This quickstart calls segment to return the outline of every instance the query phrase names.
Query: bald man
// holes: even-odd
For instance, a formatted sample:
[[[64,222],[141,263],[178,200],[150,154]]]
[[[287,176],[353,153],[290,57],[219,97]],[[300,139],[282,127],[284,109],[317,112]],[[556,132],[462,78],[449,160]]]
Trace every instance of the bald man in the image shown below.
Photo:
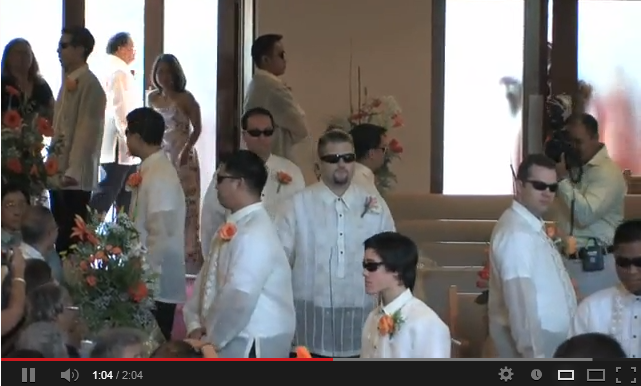
[[[51,211],[47,208],[41,205],[29,206],[24,215],[21,226],[21,230],[22,242],[20,247],[24,255],[25,259],[37,259],[45,261],[51,266],[54,277],[60,282],[62,279],[62,269],[60,257],[55,251],[55,242],[58,236],[58,227]]]

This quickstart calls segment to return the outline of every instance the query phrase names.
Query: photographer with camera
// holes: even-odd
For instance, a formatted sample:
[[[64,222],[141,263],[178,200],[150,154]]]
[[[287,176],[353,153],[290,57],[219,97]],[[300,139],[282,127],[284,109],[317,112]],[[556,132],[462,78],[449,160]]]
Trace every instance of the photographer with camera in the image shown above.
[[[592,115],[582,113],[571,117],[563,130],[564,134],[557,135],[558,144],[557,148],[562,150],[563,154],[548,154],[557,162],[556,169],[559,180],[557,196],[561,202],[558,218],[558,225],[570,238],[566,249],[568,258],[566,265],[571,277],[575,280],[581,296],[588,296],[595,292],[615,285],[617,281],[614,259],[606,256],[612,252],[611,245],[616,227],[624,220],[624,199],[627,188],[621,169],[609,156],[605,145],[599,141],[598,122]],[[546,146],[547,154],[550,147]]]

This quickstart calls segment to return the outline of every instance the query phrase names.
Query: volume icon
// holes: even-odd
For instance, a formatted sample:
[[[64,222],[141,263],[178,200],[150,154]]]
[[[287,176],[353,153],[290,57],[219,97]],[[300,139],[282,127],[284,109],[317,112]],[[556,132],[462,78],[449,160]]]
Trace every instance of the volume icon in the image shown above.
[[[61,379],[63,379],[67,381],[68,382],[74,382],[78,380],[79,378],[79,371],[76,369],[68,369],[62,372],[61,373]]]

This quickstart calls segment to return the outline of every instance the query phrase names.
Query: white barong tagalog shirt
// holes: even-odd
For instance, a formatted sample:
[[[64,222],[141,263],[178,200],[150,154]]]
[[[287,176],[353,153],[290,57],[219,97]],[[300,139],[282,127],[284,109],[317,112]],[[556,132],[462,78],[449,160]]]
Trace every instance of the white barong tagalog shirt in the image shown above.
[[[641,296],[631,294],[620,285],[597,292],[586,298],[580,303],[573,321],[571,332],[571,336],[587,333],[602,333],[613,337],[618,340],[627,354],[631,358],[641,358]]]
[[[378,191],[376,185],[376,181],[375,176],[372,170],[366,166],[360,163],[356,162],[355,165],[354,174],[352,182],[359,184],[367,188],[376,192]]]
[[[266,162],[266,166],[268,170],[268,179],[261,195],[263,204],[265,208],[272,217],[278,201],[288,198],[305,187],[305,181],[301,170],[292,162],[285,158],[274,155],[271,155]],[[217,184],[215,176],[209,186],[204,197],[201,214],[201,227],[200,227],[203,256],[208,256],[210,252],[210,245],[215,233],[229,215],[231,213],[223,207],[218,200],[217,193]],[[279,184],[278,172],[284,172],[292,178],[290,184]]]
[[[271,218],[260,202],[243,208],[230,216],[228,222],[236,225],[236,234],[228,241],[224,241],[217,235],[213,243],[211,253],[197,277],[192,298],[187,302],[183,311],[188,333],[200,327],[206,330],[205,340],[213,344],[221,358],[246,358],[254,345],[257,358],[288,358],[295,328],[295,315],[291,279],[291,269]]]
[[[159,276],[157,280],[157,292],[153,295],[156,301],[175,304],[182,303],[186,300],[185,280],[184,237],[184,226],[178,226],[179,220],[185,218],[186,207],[184,193],[175,168],[164,151],[160,150],[150,156],[141,163],[139,172],[143,181],[133,190],[130,208],[130,214],[140,234],[140,243],[147,248],[148,253],[146,259],[150,269]]]
[[[277,212],[275,220],[279,235],[293,269],[293,282],[297,324],[295,344],[305,346],[314,354],[331,357],[347,357],[360,355],[362,331],[366,317],[375,305],[374,299],[365,293],[362,266],[364,252],[363,241],[380,232],[396,230],[388,206],[382,198],[357,184],[351,184],[342,197],[338,197],[321,181],[297,193],[288,200],[284,201]],[[365,201],[371,197],[376,198],[376,205],[365,212]]]
[[[555,350],[567,337],[571,321],[576,309],[577,300],[572,284],[558,252],[551,239],[546,235],[544,223],[518,202],[513,202],[512,206],[504,212],[493,231],[490,249],[489,311],[490,333],[499,356],[503,358],[551,358]]]
[[[409,289],[386,306],[379,306],[370,313],[364,326],[362,338],[362,358],[451,358],[451,338],[449,328],[432,309],[420,300],[414,297]],[[399,310],[403,322],[393,336],[381,336],[378,330],[378,323],[383,315],[391,316]]]

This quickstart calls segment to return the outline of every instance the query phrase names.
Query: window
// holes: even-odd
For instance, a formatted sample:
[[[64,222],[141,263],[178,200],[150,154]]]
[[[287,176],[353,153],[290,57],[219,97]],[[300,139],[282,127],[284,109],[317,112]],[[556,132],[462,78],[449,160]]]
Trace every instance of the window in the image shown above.
[[[137,55],[135,60],[130,66],[135,75],[139,89],[141,106],[144,100],[144,24],[145,0],[122,0],[94,1],[85,1],[85,25],[92,33],[96,42],[94,50],[88,61],[91,70],[101,79],[107,76],[108,66],[108,56],[106,52],[106,47],[109,39],[114,35],[120,32],[126,32],[130,34],[135,45]]]
[[[446,5],[444,116],[444,194],[471,194],[486,195],[513,194],[513,180],[510,165],[518,166],[521,146],[521,82],[523,70],[524,1],[508,0],[447,0]]]
[[[203,197],[215,171],[216,157],[216,129],[217,91],[218,28],[218,1],[186,0],[165,0],[164,21],[164,52],[174,54],[181,63],[187,79],[187,88],[194,96],[200,105],[202,118],[202,133],[196,145],[199,157],[201,182],[201,197]]]
[[[0,43],[3,48],[12,39],[20,37],[29,41],[39,65],[41,73],[56,97],[61,85],[62,75],[61,66],[57,54],[57,49],[62,29],[63,11],[63,0],[22,0],[18,1],[12,0],[0,0]]]
[[[606,144],[609,154],[621,168],[631,170],[633,175],[641,175],[641,108],[641,71],[639,71],[641,60],[641,30],[638,26],[641,16],[641,1],[626,1],[580,0],[579,4],[578,25],[578,77],[594,89],[588,104],[588,112],[594,115],[599,121],[600,138]]]

